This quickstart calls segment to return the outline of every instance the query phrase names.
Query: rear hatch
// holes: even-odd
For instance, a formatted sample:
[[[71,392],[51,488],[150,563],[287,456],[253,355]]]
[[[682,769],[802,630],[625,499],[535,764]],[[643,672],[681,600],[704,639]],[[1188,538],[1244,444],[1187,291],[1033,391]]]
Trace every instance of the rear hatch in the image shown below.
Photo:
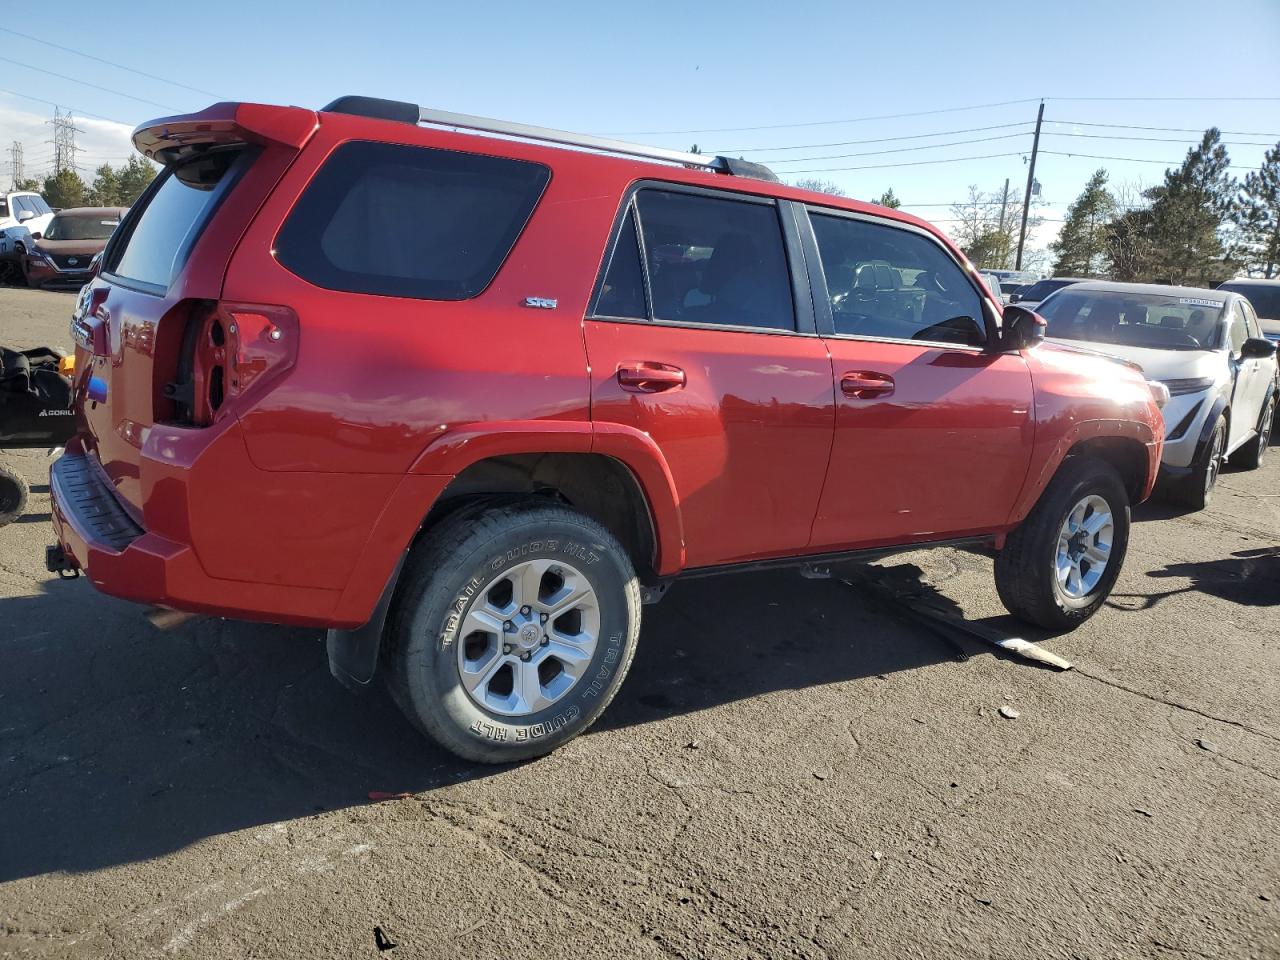
[[[97,460],[125,506],[140,523],[143,518],[145,450],[157,423],[182,430],[210,428],[209,398],[220,399],[221,384],[199,382],[201,345],[212,355],[219,351],[217,322],[223,278],[234,249],[263,201],[314,130],[317,116],[311,111],[246,104],[219,104],[199,114],[156,121],[135,130],[134,143],[165,167],[122,222],[104,251],[99,275],[82,291],[72,323],[77,345],[77,394],[81,443]]]

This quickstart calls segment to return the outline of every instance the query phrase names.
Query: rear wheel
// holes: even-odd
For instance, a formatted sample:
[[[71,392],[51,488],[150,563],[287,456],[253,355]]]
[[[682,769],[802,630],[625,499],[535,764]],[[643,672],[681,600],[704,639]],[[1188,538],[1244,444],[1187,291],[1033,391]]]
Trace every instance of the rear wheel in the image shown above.
[[[1276,399],[1273,394],[1264,405],[1258,424],[1256,437],[1232,455],[1232,464],[1246,469],[1254,469],[1259,467],[1268,449],[1273,428],[1276,405]]]
[[[640,623],[639,585],[629,558],[615,538],[598,523],[568,508],[539,501],[526,501],[479,511],[465,510],[446,520],[416,547],[404,572],[388,629],[389,683],[393,697],[413,723],[448,750],[468,760],[490,763],[518,761],[546,754],[590,727],[610,702],[626,674],[634,654]]]
[[[1193,462],[1191,474],[1169,490],[1168,499],[1177,504],[1192,510],[1204,509],[1210,502],[1219,477],[1224,459],[1227,435],[1227,422],[1225,416],[1220,415],[1215,423],[1209,440]]]
[[[24,477],[7,467],[0,465],[0,526],[6,525],[21,515],[25,508],[29,490],[27,482]]]
[[[1108,597],[1121,569],[1127,549],[1130,522],[1129,497],[1119,474],[1104,461],[1084,457],[1067,460],[1023,523],[1009,535],[995,563],[996,590],[1007,609],[1017,617],[1052,630],[1068,630],[1090,618]]]

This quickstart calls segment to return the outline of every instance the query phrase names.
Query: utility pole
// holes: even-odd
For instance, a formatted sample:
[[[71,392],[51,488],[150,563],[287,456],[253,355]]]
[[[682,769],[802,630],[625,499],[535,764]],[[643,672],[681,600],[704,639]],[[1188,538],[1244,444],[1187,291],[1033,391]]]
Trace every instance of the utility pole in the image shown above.
[[[1044,111],[1044,102],[1040,101],[1035,128],[1026,188],[1024,198],[1020,232],[1015,265],[1015,270],[1021,270],[1032,189],[1035,182],[1034,178],[1040,134]]]
[[[59,108],[55,106],[54,118],[50,122],[54,129],[54,139],[48,142],[54,146],[54,165],[53,170],[55,177],[65,169],[76,170],[75,156],[77,152],[75,135],[82,132],[75,125],[71,113],[62,114]]]
[[[10,149],[10,162],[14,188],[16,189],[25,178],[23,151],[23,145],[19,140],[13,140]]]

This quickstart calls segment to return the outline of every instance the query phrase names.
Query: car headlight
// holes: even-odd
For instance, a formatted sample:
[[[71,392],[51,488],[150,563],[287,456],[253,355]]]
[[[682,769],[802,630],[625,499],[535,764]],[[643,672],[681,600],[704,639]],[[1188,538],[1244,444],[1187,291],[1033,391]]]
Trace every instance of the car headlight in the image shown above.
[[[1211,377],[1201,377],[1199,378],[1171,379],[1160,381],[1168,390],[1170,396],[1177,396],[1197,393],[1211,388],[1216,381]]]
[[[1156,380],[1148,380],[1147,385],[1158,408],[1163,408],[1170,398],[1170,390],[1163,382]]]

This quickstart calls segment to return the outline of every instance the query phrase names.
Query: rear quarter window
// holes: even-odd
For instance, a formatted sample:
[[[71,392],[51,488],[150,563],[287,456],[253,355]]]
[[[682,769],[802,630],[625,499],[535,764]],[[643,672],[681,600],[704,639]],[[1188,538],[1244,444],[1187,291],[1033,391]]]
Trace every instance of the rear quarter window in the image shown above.
[[[277,260],[294,274],[320,287],[340,291],[455,302],[476,296],[489,285],[522,232],[550,178],[550,169],[534,162],[425,147],[352,141],[336,149],[307,187],[279,233],[276,244]]]

